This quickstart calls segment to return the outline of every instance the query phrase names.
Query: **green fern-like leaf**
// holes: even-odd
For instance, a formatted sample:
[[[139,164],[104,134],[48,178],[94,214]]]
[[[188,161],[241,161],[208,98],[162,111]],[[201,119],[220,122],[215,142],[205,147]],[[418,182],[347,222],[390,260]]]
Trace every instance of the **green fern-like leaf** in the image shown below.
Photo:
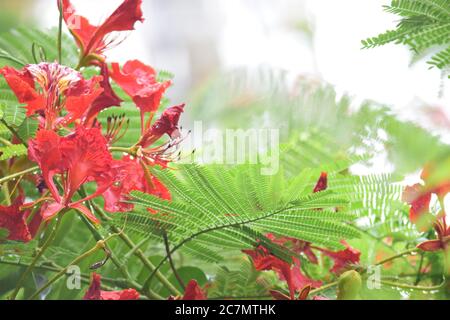
[[[450,39],[450,0],[392,0],[390,5],[385,7],[385,11],[399,15],[402,19],[395,30],[390,30],[377,36],[362,41],[363,48],[371,48],[384,45],[391,42],[399,44],[404,44],[410,47],[417,55],[429,49],[433,49],[438,52],[427,63],[440,69],[444,69],[449,65],[448,54]]]
[[[359,236],[357,232],[345,223],[356,217],[345,210],[349,205],[347,200],[332,192],[312,194],[312,190],[298,190],[295,197],[285,199],[283,195],[289,182],[279,183],[283,176],[281,172],[274,176],[264,176],[259,173],[260,166],[239,166],[235,167],[182,165],[177,176],[169,170],[158,170],[154,173],[171,191],[174,197],[173,201],[167,201],[148,194],[137,192],[132,193],[133,198],[131,202],[139,206],[156,210],[157,214],[150,214],[145,210],[119,216],[114,223],[126,225],[128,229],[144,234],[166,232],[174,248],[181,248],[186,244],[191,244],[187,251],[197,255],[202,246],[210,248],[215,247],[221,250],[251,248],[262,241],[266,241],[265,246],[282,259],[289,260],[292,254],[266,240],[264,234],[269,233],[281,234],[298,238],[332,248],[342,248],[341,239]],[[215,261],[219,257],[200,257]],[[333,212],[335,207],[343,208],[340,212]]]
[[[27,154],[27,149],[24,145],[20,144],[16,145],[14,145],[2,147],[0,147],[0,161],[6,160],[15,157],[23,156]]]

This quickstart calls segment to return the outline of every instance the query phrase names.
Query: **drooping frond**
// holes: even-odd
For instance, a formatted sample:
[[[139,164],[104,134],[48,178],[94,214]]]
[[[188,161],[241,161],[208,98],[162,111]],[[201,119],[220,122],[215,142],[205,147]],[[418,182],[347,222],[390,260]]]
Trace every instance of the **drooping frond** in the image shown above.
[[[415,53],[421,53],[429,49],[434,49],[436,52],[432,58],[428,61],[429,64],[443,70],[450,65],[449,57],[450,29],[450,0],[392,0],[391,4],[385,7],[385,11],[401,16],[401,20],[398,24],[396,29],[387,31],[381,34],[376,37],[372,37],[362,41],[363,48],[371,48],[384,45],[392,42],[409,46]]]

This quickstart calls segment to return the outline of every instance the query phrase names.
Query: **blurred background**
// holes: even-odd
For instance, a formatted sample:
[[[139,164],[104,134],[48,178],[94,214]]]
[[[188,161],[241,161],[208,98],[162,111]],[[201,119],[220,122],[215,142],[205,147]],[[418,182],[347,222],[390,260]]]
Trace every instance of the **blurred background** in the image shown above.
[[[366,99],[386,105],[402,118],[415,121],[422,126],[441,134],[443,140],[450,141],[450,102],[448,83],[437,69],[430,70],[425,61],[413,62],[411,54],[406,47],[391,45],[371,50],[361,50],[361,40],[379,33],[396,25],[396,16],[383,12],[382,6],[390,2],[385,0],[282,0],[278,1],[268,0],[143,0],[143,8],[146,23],[136,25],[136,31],[130,33],[124,43],[108,53],[109,60],[123,62],[131,58],[140,59],[156,67],[173,73],[175,85],[169,90],[169,96],[173,103],[186,102],[192,109],[188,116],[192,119],[218,119],[219,113],[210,111],[235,105],[246,106],[250,101],[266,98],[274,91],[255,89],[263,87],[262,80],[269,78],[270,88],[280,79],[291,84],[306,79],[310,83],[328,83],[333,86],[337,97],[347,94],[352,98],[352,105],[355,109]],[[54,0],[5,0],[0,2],[0,27],[2,31],[28,24],[45,28],[57,26],[58,12]],[[72,0],[79,13],[89,18],[92,24],[100,23],[120,4],[122,0]],[[207,92],[214,88],[223,95],[222,100],[216,93],[214,101],[208,100]]]
[[[411,67],[409,49],[394,45],[374,50],[361,50],[360,40],[379,33],[394,25],[396,17],[382,11],[382,5],[390,3],[385,0],[344,0],[340,1],[326,0],[283,0],[279,1],[265,0],[143,0],[143,8],[146,23],[137,25],[136,32],[131,33],[123,46],[118,47],[109,53],[111,60],[121,61],[132,56],[175,74],[176,85],[172,89],[171,94],[178,99],[185,99],[190,92],[216,73],[243,67],[271,67],[287,71],[292,74],[304,74],[323,79],[336,86],[338,92],[347,92],[359,99],[372,99],[401,109],[415,100],[434,105],[448,103],[448,88],[443,88],[439,99],[440,73],[436,70],[429,71],[424,61]],[[0,4],[1,19],[0,27],[3,31],[15,26],[16,22],[35,24],[45,27],[57,26],[58,13],[53,0],[2,0]],[[78,11],[89,18],[93,24],[101,22],[120,4],[122,0],[72,0]]]

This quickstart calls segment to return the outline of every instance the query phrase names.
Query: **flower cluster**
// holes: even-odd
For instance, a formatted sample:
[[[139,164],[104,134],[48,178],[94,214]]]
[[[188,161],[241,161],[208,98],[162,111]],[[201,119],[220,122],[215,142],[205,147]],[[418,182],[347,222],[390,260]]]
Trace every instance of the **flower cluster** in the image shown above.
[[[76,209],[94,223],[99,223],[98,217],[85,206],[86,201],[103,196],[105,212],[122,212],[132,210],[132,205],[126,202],[131,191],[138,190],[170,200],[169,191],[152,175],[149,167],[159,165],[166,167],[173,159],[171,150],[180,140],[178,122],[185,105],[174,106],[163,111],[159,119],[155,118],[165,91],[171,85],[170,81],[158,82],[156,70],[137,60],[128,61],[121,67],[119,63],[108,63],[105,53],[113,44],[117,32],[133,30],[135,23],[143,20],[140,0],[126,0],[100,26],[94,26],[84,17],[77,14],[70,0],[58,1],[64,19],[80,50],[80,62],[76,70],[56,62],[28,65],[19,70],[6,66],[0,72],[19,101],[26,109],[26,116],[38,119],[39,127],[35,137],[28,142],[29,160],[38,164],[41,172],[39,187],[42,197],[31,203],[23,204],[23,197],[18,198],[12,206],[0,208],[8,214],[0,215],[0,227],[8,229],[10,240],[30,241],[33,235],[32,228],[27,221],[31,208],[39,208],[39,215],[45,222],[70,209]],[[111,79],[129,95],[141,112],[141,137],[122,159],[114,159],[111,149],[123,126],[124,119],[109,119],[106,132],[97,117],[102,110],[115,106],[120,106],[122,101],[112,88]],[[80,70],[86,67],[96,68],[99,74],[87,79]],[[97,189],[87,195],[83,185],[94,182]],[[162,145],[152,146],[166,135],[169,141]]]

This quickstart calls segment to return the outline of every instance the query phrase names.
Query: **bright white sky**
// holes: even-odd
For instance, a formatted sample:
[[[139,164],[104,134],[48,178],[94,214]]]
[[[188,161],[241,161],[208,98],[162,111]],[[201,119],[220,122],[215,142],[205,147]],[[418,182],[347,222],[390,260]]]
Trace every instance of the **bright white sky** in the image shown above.
[[[444,98],[438,100],[438,92],[440,84],[440,73],[436,70],[428,70],[428,66],[423,61],[411,68],[409,64],[410,55],[407,49],[400,46],[392,45],[370,50],[361,50],[360,40],[375,35],[395,25],[396,16],[383,12],[382,5],[391,2],[386,0],[279,0],[190,0],[190,6],[196,11],[195,5],[211,11],[211,16],[221,20],[221,25],[217,32],[218,50],[223,68],[231,68],[239,66],[256,66],[264,64],[289,70],[293,73],[314,73],[314,61],[307,45],[302,44],[301,37],[289,27],[289,21],[304,16],[314,21],[316,29],[315,46],[318,71],[325,80],[335,85],[339,92],[347,92],[357,100],[369,99],[388,104],[401,111],[417,97],[427,103],[450,107],[450,95],[448,83],[444,91]],[[157,0],[144,0],[144,14],[147,18],[145,25],[137,25],[137,30],[131,34],[124,44],[108,54],[114,60],[122,60],[130,58],[130,51],[133,57],[152,63],[152,56],[157,48],[152,47],[152,38],[149,34],[158,30],[157,10]],[[99,22],[115,9],[122,0],[72,0],[76,7],[93,22]],[[54,26],[57,21],[57,9],[53,10],[48,5],[54,1],[40,0],[37,5],[36,12],[45,16],[38,19],[48,26]],[[171,19],[173,24],[194,25],[198,28],[208,29],[208,25],[198,27],[198,21],[180,20],[178,15],[172,19],[166,15],[165,19]],[[168,61],[164,67],[177,74],[178,61],[173,59],[173,65]],[[163,34],[172,30],[161,30]],[[169,3],[175,0],[164,0]]]

